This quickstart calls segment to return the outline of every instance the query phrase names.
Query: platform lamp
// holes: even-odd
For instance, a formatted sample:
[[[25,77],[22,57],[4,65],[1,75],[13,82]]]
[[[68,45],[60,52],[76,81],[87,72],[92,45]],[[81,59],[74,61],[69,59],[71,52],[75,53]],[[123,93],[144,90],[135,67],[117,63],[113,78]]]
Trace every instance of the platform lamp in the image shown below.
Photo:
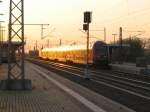
[[[88,71],[89,67],[89,24],[91,23],[92,17],[92,12],[88,11],[84,12],[84,18],[83,31],[84,29],[86,33],[87,31],[87,48],[86,57],[86,61],[85,74],[85,79],[89,80],[90,78],[89,69]]]

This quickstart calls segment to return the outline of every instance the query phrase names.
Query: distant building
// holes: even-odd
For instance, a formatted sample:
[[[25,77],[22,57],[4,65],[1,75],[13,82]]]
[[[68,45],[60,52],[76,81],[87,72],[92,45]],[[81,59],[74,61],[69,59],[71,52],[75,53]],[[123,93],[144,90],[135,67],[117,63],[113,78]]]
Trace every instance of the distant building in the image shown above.
[[[29,50],[29,57],[34,57],[34,58],[39,56],[39,50]]]
[[[1,51],[0,55],[0,59],[2,63],[7,63],[8,61],[8,41],[3,41],[5,42],[1,42],[1,46],[0,53]],[[11,61],[15,61],[16,59],[16,52],[19,47],[21,47],[21,42],[12,42],[12,47],[13,51],[11,57]]]

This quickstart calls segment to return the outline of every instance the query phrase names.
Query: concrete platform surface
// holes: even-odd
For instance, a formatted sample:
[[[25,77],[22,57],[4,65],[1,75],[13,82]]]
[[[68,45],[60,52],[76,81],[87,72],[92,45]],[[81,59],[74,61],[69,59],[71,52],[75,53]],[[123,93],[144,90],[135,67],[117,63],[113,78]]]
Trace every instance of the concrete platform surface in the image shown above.
[[[35,92],[19,91],[18,92],[16,91],[12,92],[8,91],[2,92],[1,90],[0,95],[0,112],[63,112],[67,111],[69,112],[69,110],[65,108],[65,104],[61,103],[60,99],[55,96],[52,94],[51,96],[46,93],[47,92],[33,91]]]
[[[32,65],[28,63],[26,63],[26,69],[25,67],[26,73],[26,78],[31,79],[32,81],[33,90],[31,91],[0,91],[0,112],[92,112],[89,109],[79,104],[78,101],[75,100],[70,96],[60,89],[55,85],[42,77],[36,72],[32,69]],[[1,79],[5,79],[7,76],[7,71],[6,69],[7,65],[2,65],[0,71],[2,71],[0,75]]]
[[[32,80],[33,91],[0,91],[0,112],[132,112],[134,111],[129,109],[124,106],[110,100],[94,92],[75,83],[57,75],[43,68],[33,64],[26,62],[26,66],[25,68],[26,74],[26,78]],[[6,79],[7,75],[7,65],[3,65],[1,66],[0,67],[0,78],[1,80]]]

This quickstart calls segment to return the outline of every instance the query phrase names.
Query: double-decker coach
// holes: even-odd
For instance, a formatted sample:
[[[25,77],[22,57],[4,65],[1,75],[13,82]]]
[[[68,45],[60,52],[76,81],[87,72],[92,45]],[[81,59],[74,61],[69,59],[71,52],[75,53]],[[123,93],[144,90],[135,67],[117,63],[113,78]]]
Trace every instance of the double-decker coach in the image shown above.
[[[39,56],[44,59],[55,60],[64,62],[77,63],[82,64],[86,64],[86,54],[87,52],[86,45],[73,45],[71,46],[62,46],[54,48],[46,48],[42,49]],[[109,59],[109,49],[106,43],[102,41],[96,41],[96,42],[90,45],[89,50],[89,54],[88,56],[89,60],[89,64],[108,65]]]

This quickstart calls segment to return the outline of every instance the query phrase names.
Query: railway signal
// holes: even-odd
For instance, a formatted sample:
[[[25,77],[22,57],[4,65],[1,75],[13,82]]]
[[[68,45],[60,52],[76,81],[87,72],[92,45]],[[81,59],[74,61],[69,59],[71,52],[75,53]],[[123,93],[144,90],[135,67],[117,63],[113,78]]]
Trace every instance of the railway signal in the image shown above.
[[[87,33],[87,47],[86,58],[86,62],[85,75],[85,79],[89,79],[88,80],[90,79],[89,69],[88,71],[89,66],[88,68],[89,64],[89,57],[88,59],[89,55],[89,24],[91,23],[92,19],[92,12],[88,11],[87,11],[85,12],[84,13],[84,18],[83,31],[84,29]]]
[[[88,24],[83,24],[83,30],[88,31],[89,27]]]
[[[92,19],[92,12],[88,11],[87,11],[85,12],[84,13],[84,23],[89,23],[87,24],[91,23]]]

